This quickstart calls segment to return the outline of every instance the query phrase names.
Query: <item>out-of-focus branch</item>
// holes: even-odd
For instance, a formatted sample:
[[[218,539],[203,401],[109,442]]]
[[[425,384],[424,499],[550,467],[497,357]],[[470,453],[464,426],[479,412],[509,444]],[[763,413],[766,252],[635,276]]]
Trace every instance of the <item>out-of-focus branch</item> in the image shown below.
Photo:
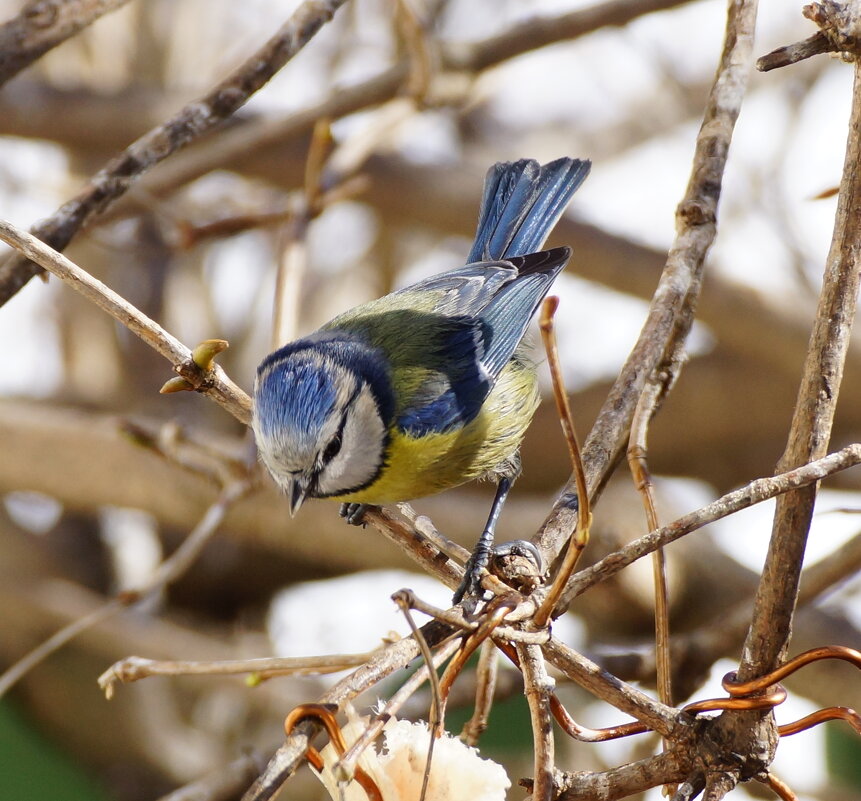
[[[145,583],[134,591],[127,591],[89,614],[72,622],[14,664],[0,676],[0,697],[37,664],[82,632],[124,609],[148,597],[153,593],[167,586],[187,571],[206,543],[221,524],[232,504],[248,491],[248,484],[238,482],[225,488],[219,498],[207,511],[199,523],[182,544],[169,558],[162,562]]]
[[[32,233],[55,248],[61,251],[84,225],[127,191],[132,184],[141,174],[228,118],[274,76],[320,29],[346,0],[305,0],[292,16],[264,46],[233,73],[202,98],[189,104],[165,123],[145,134],[109,163],[92,178],[85,189],[42,223],[32,229]],[[37,264],[17,257],[0,266],[0,306],[4,303],[41,270]]]
[[[29,0],[18,15],[0,26],[0,86],[27,67],[45,53],[76,34],[103,15],[125,5],[129,0]]]
[[[645,14],[668,9],[684,4],[689,0],[610,0],[553,17],[536,17],[528,19],[497,36],[478,43],[449,48],[443,61],[447,69],[478,72],[520,54],[558,42],[577,38],[598,29],[610,26],[623,26]]]
[[[209,774],[162,797],[159,801],[219,801],[235,798],[259,773],[263,766],[261,758],[253,752],[223,766]]]
[[[145,172],[231,115],[303,46],[346,0],[308,0],[258,54],[202,99],[185,107],[180,113],[140,138],[92,178],[87,188],[31,232],[61,251],[82,226],[117,200]],[[247,152],[273,142],[281,145],[289,137],[310,130],[319,118],[336,118],[395,97],[408,74],[408,64],[401,63],[364,83],[335,95],[319,105],[279,121],[263,119],[243,125],[196,149],[189,159],[180,162],[157,181],[156,194],[171,190]],[[540,46],[581,36],[607,25],[622,25],[647,12],[674,7],[688,0],[651,0],[646,4],[638,0],[617,0],[555,18],[534,20],[499,38],[441,53],[442,69],[478,71]],[[0,306],[40,271],[35,265],[15,259],[0,266]]]
[[[207,394],[241,422],[250,424],[251,402],[247,395],[231,381],[220,367],[212,362],[206,370],[197,364],[190,349],[112,290],[62,255],[31,235],[19,230],[7,222],[0,220],[0,239],[13,246],[33,262],[60,278],[101,308],[171,362],[175,371],[194,388]]]
[[[591,494],[599,494],[626,446],[633,414],[645,383],[664,357],[684,341],[692,318],[705,257],[714,239],[723,172],[734,127],[745,91],[750,65],[756,9],[755,1],[734,0],[729,6],[724,48],[698,137],[690,182],[677,211],[677,235],[651,304],[648,316],[637,342],[613,387],[583,448],[583,457]],[[555,557],[574,526],[573,485],[569,482],[538,535],[537,542],[549,564]]]
[[[339,90],[317,105],[280,119],[262,118],[245,122],[207,142],[203,142],[147,179],[147,189],[155,194],[165,194],[212,170],[230,163],[245,160],[259,150],[275,146],[282,152],[285,142],[310,133],[319,118],[336,119],[364,108],[381,104],[395,97],[409,76],[409,64],[401,61],[383,73],[344,91]],[[581,37],[610,25],[621,26],[644,14],[685,4],[688,0],[614,0],[555,17],[537,17],[519,24],[499,36],[475,43],[441,46],[439,73],[454,72],[478,73],[540,47]],[[428,102],[445,102],[445,98],[433,98],[433,87]],[[266,156],[271,171],[273,158]]]
[[[821,457],[828,447],[854,317],[859,286],[859,250],[861,246],[861,67],[856,61],[852,112],[832,243],[827,259],[822,289],[786,449],[777,467],[782,470],[794,468]],[[811,486],[778,498],[768,555],[756,598],[751,626],[745,645],[739,673],[740,680],[745,681],[775,668],[787,647],[807,538],[816,496],[816,485]]]
[[[638,559],[671,542],[703,526],[760,502],[811,485],[829,475],[861,463],[861,445],[853,444],[842,450],[800,467],[772,477],[761,478],[716,500],[701,509],[684,516],[669,524],[637,539],[591,566],[578,572],[571,580],[562,602],[569,602],[591,586],[610,577]]]

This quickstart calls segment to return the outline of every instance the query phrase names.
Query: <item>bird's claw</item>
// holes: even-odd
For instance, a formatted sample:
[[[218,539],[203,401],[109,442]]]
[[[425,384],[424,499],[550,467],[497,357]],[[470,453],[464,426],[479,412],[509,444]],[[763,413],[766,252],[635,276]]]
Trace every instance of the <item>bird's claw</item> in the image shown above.
[[[533,543],[527,540],[515,540],[508,542],[499,544],[493,547],[491,551],[492,558],[502,558],[512,556],[527,558],[534,562],[536,568],[539,572],[543,572],[543,561],[541,553],[537,546]]]
[[[540,550],[531,542],[524,540],[517,540],[512,542],[502,543],[492,548],[489,564],[489,570],[506,584],[527,596],[544,582],[543,560]]]
[[[489,559],[489,552],[483,551],[476,551],[470,557],[465,566],[465,572],[461,583],[453,595],[453,604],[462,603],[464,611],[468,614],[474,613],[479,601],[483,600],[484,590],[481,585],[482,574],[486,569]]]
[[[339,512],[340,516],[344,518],[348,524],[356,526],[365,526],[364,515],[367,508],[367,504],[355,503],[342,503]]]

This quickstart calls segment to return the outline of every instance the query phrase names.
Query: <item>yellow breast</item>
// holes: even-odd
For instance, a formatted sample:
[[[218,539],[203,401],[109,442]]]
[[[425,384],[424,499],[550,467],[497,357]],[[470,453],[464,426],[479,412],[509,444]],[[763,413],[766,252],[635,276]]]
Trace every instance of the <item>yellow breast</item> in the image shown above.
[[[382,504],[408,500],[433,494],[483,476],[512,457],[517,450],[538,404],[538,397],[534,366],[517,356],[503,369],[477,417],[462,428],[447,432],[411,437],[393,428],[384,466],[375,482],[364,489],[348,495],[338,496],[337,500],[348,502]]]

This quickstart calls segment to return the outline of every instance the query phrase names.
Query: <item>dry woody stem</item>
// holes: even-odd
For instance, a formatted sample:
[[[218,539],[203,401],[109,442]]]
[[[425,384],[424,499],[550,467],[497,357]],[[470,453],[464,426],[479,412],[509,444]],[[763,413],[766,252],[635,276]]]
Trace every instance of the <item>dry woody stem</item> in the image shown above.
[[[130,0],[35,0],[29,0],[18,15],[0,26],[0,87],[47,52],[76,34],[103,15],[124,6]]]
[[[206,393],[241,422],[249,424],[251,416],[251,402],[247,394],[231,381],[216,363],[208,370],[202,370],[194,360],[192,351],[160,326],[111,289],[62,255],[33,236],[16,228],[6,221],[0,220],[0,239],[18,250],[28,258],[67,283],[114,318],[172,363],[174,370],[195,389]]]
[[[639,338],[614,384],[584,445],[583,460],[593,502],[602,489],[627,444],[631,422],[641,393],[647,381],[664,358],[671,358],[684,341],[691,324],[705,258],[716,234],[717,207],[732,133],[744,96],[751,63],[756,0],[734,0],[729,6],[724,48],[698,136],[691,175],[685,195],[677,210],[677,233]],[[548,563],[558,554],[574,525],[573,483],[569,482],[544,524],[537,541]]]
[[[80,229],[125,193],[143,173],[231,116],[257,91],[265,85],[320,29],[347,0],[306,0],[267,43],[232,74],[202,98],[186,106],[171,119],[141,137],[95,175],[81,192],[46,220],[32,229],[32,233],[58,250],[63,250]],[[14,258],[0,265],[0,305],[4,304],[35,275],[41,272],[39,264],[25,259]]]
[[[859,251],[861,247],[861,67],[856,61],[850,127],[832,242],[826,263],[823,284],[786,449],[779,463],[779,469],[788,470],[822,457],[828,446],[854,318],[859,284]],[[788,642],[808,532],[816,497],[816,486],[812,485],[778,498],[768,555],[755,601],[753,620],[744,648],[740,677],[749,678],[774,668],[784,654]]]

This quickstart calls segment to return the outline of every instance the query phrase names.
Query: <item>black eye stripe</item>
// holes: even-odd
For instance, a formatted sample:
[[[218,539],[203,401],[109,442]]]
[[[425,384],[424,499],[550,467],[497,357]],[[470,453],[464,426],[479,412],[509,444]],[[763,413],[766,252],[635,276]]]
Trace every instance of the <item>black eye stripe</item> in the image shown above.
[[[332,461],[340,451],[342,446],[342,434],[343,424],[339,430],[327,446],[322,456],[322,461],[324,465]]]
[[[327,445],[321,456],[321,461],[324,466],[331,462],[340,452],[343,442],[343,434],[349,410],[360,394],[361,385],[357,385],[352,394],[344,406],[337,432]]]

